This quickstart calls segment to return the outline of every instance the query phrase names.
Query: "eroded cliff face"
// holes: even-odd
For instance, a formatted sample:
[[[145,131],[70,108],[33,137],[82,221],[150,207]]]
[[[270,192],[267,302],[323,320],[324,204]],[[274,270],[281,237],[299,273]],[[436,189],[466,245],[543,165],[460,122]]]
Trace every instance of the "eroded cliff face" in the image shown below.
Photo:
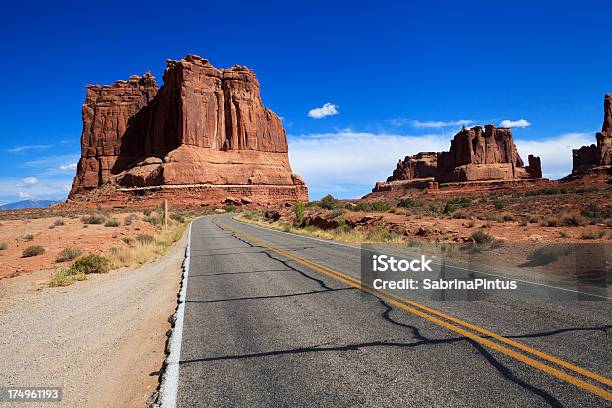
[[[127,81],[117,81],[111,85],[103,86],[91,85],[87,87],[86,97],[82,109],[83,130],[81,137],[81,158],[78,164],[76,176],[73,185],[71,195],[77,192],[96,188],[110,181],[112,175],[126,169],[128,165],[143,155],[140,142],[145,137],[148,123],[148,113],[147,106],[157,93],[158,89],[155,79],[149,72],[142,76],[133,76]]]
[[[604,98],[604,118],[601,132],[596,133],[596,143],[588,146],[582,146],[581,148],[573,150],[573,165],[572,174],[576,175],[594,170],[598,168],[604,168],[608,166],[612,166],[612,94],[606,94]]]
[[[453,182],[541,178],[540,158],[529,156],[529,165],[525,167],[513,141],[511,130],[504,128],[495,128],[492,124],[484,127],[477,126],[469,129],[464,128],[452,138],[449,152],[422,152],[399,161],[397,167],[386,182],[429,179],[436,182]]]
[[[260,87],[254,73],[246,67],[236,66],[226,69],[217,69],[206,60],[193,54],[178,61],[168,60],[164,76],[164,84],[158,93],[154,78],[148,74],[143,77],[134,77],[127,82],[120,81],[109,87],[89,87],[83,113],[82,155],[70,197],[109,183],[128,188],[170,185],[260,185],[299,186],[297,196],[306,200],[308,191],[300,177],[292,173],[288,158],[286,135],[280,120],[276,114],[263,106],[260,96]],[[108,100],[97,97],[97,92],[110,89],[114,91]]]

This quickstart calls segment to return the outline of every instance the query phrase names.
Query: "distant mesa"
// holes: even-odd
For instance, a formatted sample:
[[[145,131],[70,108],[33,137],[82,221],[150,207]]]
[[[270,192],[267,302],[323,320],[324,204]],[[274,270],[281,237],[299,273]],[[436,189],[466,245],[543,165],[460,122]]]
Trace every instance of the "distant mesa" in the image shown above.
[[[285,131],[278,116],[263,106],[260,96],[260,86],[253,71],[238,65],[225,69],[217,69],[205,59],[195,55],[188,55],[179,61],[169,60],[163,77],[164,84],[159,91],[155,78],[149,73],[103,86],[89,85],[82,111],[81,157],[69,197],[71,201],[92,200],[106,203],[108,199],[128,201],[157,190],[156,197],[164,196],[176,201],[183,198],[216,202],[228,195],[242,197],[244,202],[263,200],[269,202],[307,201],[307,189],[302,179],[291,171]]]
[[[508,128],[497,128],[492,125],[464,128],[452,138],[449,151],[439,152],[421,152],[399,161],[392,175],[384,182],[378,182],[372,192],[387,191],[408,188],[433,189],[438,188],[440,183],[463,183],[501,181],[534,180],[542,178],[540,157],[529,155],[527,167],[523,162],[512,139],[512,131]]]
[[[604,98],[604,118],[601,132],[596,133],[596,143],[573,150],[573,165],[572,174],[567,178],[579,177],[588,173],[598,173],[611,175],[612,171],[612,94],[606,94]]]
[[[32,208],[46,208],[59,202],[54,200],[46,200],[31,199],[27,200],[23,200],[15,202],[2,204],[0,206],[0,210],[14,210]]]

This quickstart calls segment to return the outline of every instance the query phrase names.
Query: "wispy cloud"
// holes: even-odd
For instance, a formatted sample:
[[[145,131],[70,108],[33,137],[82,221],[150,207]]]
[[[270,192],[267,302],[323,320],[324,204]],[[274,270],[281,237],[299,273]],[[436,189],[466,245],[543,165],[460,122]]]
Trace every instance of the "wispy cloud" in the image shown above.
[[[11,202],[26,198],[51,199],[58,200],[65,199],[68,191],[65,186],[71,185],[72,177],[68,176],[60,177],[39,176],[33,177],[37,181],[21,179],[10,177],[0,177],[0,202]]]
[[[335,193],[344,198],[355,198],[369,193],[376,182],[385,180],[393,172],[398,160],[421,151],[439,151],[448,150],[450,145],[449,135],[445,133],[422,135],[357,132],[349,129],[331,133],[289,135],[289,155],[293,169],[305,179],[313,198],[319,198],[328,193]],[[564,177],[571,172],[572,162],[572,149],[592,143],[594,138],[592,133],[569,133],[540,140],[515,140],[521,157],[526,161],[529,154],[540,156],[545,177],[553,179]]]
[[[19,146],[12,148],[6,149],[7,152],[15,154],[23,153],[28,151],[37,150],[42,150],[47,149],[52,147],[52,145],[22,145],[24,146]]]
[[[312,109],[308,112],[308,116],[314,119],[318,119],[339,114],[338,107],[337,105],[330,103],[326,103],[321,107]]]
[[[499,127],[506,128],[516,127],[521,128],[527,127],[531,125],[531,123],[524,119],[514,120],[504,120],[500,122]]]
[[[77,166],[77,163],[71,163],[69,164],[61,165],[59,166],[59,170],[65,171],[68,170],[76,170]]]
[[[448,149],[449,143],[448,135],[421,135],[417,136],[380,133],[357,132],[347,129],[332,133],[289,135],[289,154],[293,170],[304,178],[314,198],[318,198],[325,192],[337,192],[341,197],[352,198],[368,193],[377,181],[385,180],[392,172],[398,160],[409,154],[430,150],[434,151]]]
[[[461,126],[466,126],[475,122],[473,120],[463,119],[458,120],[450,121],[423,121],[415,120],[411,121],[412,126],[416,128],[435,128],[433,129],[439,128]]]
[[[529,154],[541,157],[542,168],[544,177],[552,179],[556,179],[564,177],[571,173],[572,167],[572,149],[576,149],[584,145],[588,145],[594,143],[594,133],[580,133],[569,133],[538,140],[528,140],[516,139],[515,143],[522,158],[526,161]]]
[[[31,176],[30,177],[26,177],[16,184],[17,187],[22,188],[30,188],[40,181],[35,177]]]

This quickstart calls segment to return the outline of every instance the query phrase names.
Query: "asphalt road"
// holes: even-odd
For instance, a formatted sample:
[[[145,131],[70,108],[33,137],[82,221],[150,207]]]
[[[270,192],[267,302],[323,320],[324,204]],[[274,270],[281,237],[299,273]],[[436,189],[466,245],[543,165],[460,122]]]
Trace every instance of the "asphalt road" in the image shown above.
[[[415,305],[391,293],[377,297],[361,291],[355,283],[360,276],[360,249],[242,224],[225,215],[195,220],[191,235],[191,255],[181,347],[177,407],[467,407],[610,407],[611,346],[612,308],[610,301],[557,301],[525,296],[446,301],[424,299]],[[521,291],[542,290],[534,285],[522,284]]]

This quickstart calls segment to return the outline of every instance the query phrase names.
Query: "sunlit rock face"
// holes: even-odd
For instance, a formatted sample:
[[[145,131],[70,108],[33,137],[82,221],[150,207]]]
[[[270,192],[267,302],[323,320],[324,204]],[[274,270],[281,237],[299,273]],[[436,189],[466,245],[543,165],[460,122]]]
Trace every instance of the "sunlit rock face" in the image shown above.
[[[132,76],[129,81],[119,81],[109,86],[88,86],[83,112],[82,151],[70,198],[108,184],[126,188],[172,185],[229,185],[288,186],[293,188],[283,199],[307,200],[307,189],[300,177],[292,173],[288,157],[286,134],[279,117],[272,111],[264,107],[260,97],[260,85],[254,73],[246,67],[234,66],[228,69],[217,69],[204,59],[193,54],[178,61],[168,60],[162,88],[158,90],[155,78],[148,73],[143,76]]]

